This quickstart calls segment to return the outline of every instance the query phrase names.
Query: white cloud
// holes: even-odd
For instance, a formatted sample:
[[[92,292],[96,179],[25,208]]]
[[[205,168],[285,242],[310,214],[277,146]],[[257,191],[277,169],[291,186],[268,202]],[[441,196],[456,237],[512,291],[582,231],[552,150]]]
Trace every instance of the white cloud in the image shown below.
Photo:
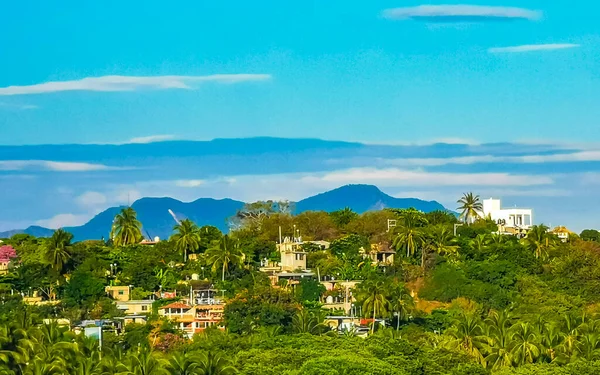
[[[0,162],[0,171],[15,171],[34,168],[38,168],[43,170],[47,170],[61,172],[79,172],[94,171],[117,170],[123,168],[111,167],[100,164],[85,163],[79,162],[62,162],[39,160],[5,160]]]
[[[331,172],[320,176],[310,176],[300,179],[305,183],[339,185],[355,183],[363,183],[383,186],[454,186],[528,186],[552,184],[553,180],[547,176],[513,175],[506,173],[462,173],[428,172],[421,170],[406,170],[394,168],[383,169],[369,168],[354,168],[345,170]]]
[[[451,164],[456,164],[467,165],[479,163],[528,163],[533,164],[538,163],[561,162],[573,162],[600,161],[600,151],[595,150],[570,153],[538,155],[512,156],[503,156],[483,155],[443,158],[423,158],[377,159],[384,164],[402,166],[441,166]]]
[[[51,229],[55,229],[67,227],[79,226],[84,224],[90,220],[94,216],[87,214],[80,215],[70,214],[60,214],[48,219],[40,220],[35,223],[36,225]]]
[[[134,91],[140,89],[152,89],[156,90],[167,89],[192,89],[194,84],[206,82],[211,82],[229,84],[251,81],[259,81],[271,79],[271,76],[267,74],[215,74],[217,75],[197,76],[155,76],[151,77],[121,76],[116,76],[89,77],[78,80],[64,81],[55,81],[23,86],[12,86],[0,88],[0,96],[15,95],[40,94],[67,91],[94,91],[101,92]]]
[[[467,21],[481,21],[497,19],[518,19],[535,20],[541,17],[540,12],[522,8],[512,7],[488,6],[464,5],[420,5],[422,6],[388,9],[383,12],[383,17],[391,19],[408,19],[434,21],[456,21],[460,22]]]
[[[152,135],[150,136],[138,137],[130,139],[127,143],[132,144],[145,144],[166,141],[175,139],[175,135]]]
[[[190,188],[198,187],[205,184],[206,182],[205,180],[201,180],[195,179],[197,180],[179,180],[175,182],[175,185],[179,187]]]
[[[84,208],[93,209],[100,207],[102,207],[106,205],[108,201],[107,197],[103,194],[98,192],[93,191],[89,191],[79,195],[76,199],[76,203],[80,206]]]
[[[577,48],[581,46],[578,44],[535,44],[531,45],[524,45],[516,46],[502,47],[490,48],[487,52],[494,53],[518,53],[538,51],[548,51],[566,49]]]

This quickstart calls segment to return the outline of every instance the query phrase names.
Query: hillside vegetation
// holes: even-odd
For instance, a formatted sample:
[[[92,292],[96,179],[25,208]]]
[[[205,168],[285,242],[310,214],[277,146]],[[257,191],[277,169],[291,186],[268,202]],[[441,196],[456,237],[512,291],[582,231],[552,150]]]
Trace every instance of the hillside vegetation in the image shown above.
[[[109,241],[88,241],[73,243],[71,233],[59,229],[48,239],[18,234],[0,243],[0,257],[9,268],[0,279],[0,374],[317,374],[321,375],[520,374],[599,374],[600,366],[600,233],[588,229],[579,236],[573,234],[563,243],[543,225],[534,226],[525,237],[495,234],[497,225],[477,216],[478,196],[466,196],[459,201],[461,217],[442,211],[425,213],[412,209],[386,209],[358,214],[348,208],[329,213],[310,210],[293,216],[285,205],[260,202],[245,205],[235,216],[236,229],[226,236],[213,226],[199,227],[187,219],[175,226],[172,238],[153,245],[142,245],[141,225],[133,208],[125,208],[116,216]],[[265,273],[259,271],[262,261],[279,261],[276,249],[280,228],[284,236],[300,235],[304,241],[323,240],[331,242],[327,251],[305,241],[308,267],[324,279],[355,280],[353,312],[385,322],[368,325],[367,338],[348,330],[337,333],[324,324],[325,315],[345,312],[323,310],[323,299],[341,292],[328,290],[316,280],[306,277],[296,285],[281,282],[274,287]],[[192,285],[222,289],[226,299],[222,330],[210,328],[188,340],[176,325],[157,314],[157,308],[174,300],[159,298],[162,291],[176,291],[177,298],[186,297]],[[129,324],[121,335],[105,331],[100,349],[97,341],[58,324],[56,319],[67,319],[73,324],[85,319],[113,319],[123,314],[105,292],[106,285],[132,285],[132,299],[157,298],[146,324]],[[373,244],[396,251],[393,264],[377,265],[367,259]],[[40,295],[42,304],[25,303]],[[388,220],[396,220],[396,226],[388,229]]]

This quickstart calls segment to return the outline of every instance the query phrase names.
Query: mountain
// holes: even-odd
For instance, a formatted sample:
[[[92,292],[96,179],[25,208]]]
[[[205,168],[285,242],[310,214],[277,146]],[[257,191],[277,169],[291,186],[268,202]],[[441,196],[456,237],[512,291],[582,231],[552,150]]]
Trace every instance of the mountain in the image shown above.
[[[143,234],[147,237],[156,237],[165,238],[170,237],[175,221],[168,211],[172,210],[179,219],[189,218],[200,226],[209,225],[215,226],[225,233],[228,229],[226,220],[244,206],[244,202],[228,199],[219,200],[207,198],[203,198],[187,203],[167,197],[163,198],[142,198],[131,204],[138,214],[138,218],[143,224]],[[329,212],[349,207],[358,213],[385,208],[408,208],[412,207],[425,212],[445,209],[439,202],[409,198],[395,198],[384,193],[376,187],[371,185],[347,185],[339,188],[298,201],[295,205],[295,212],[300,213],[306,211],[325,211]],[[123,207],[112,207],[97,215],[84,225],[77,227],[64,228],[73,234],[76,240],[108,238],[113,219]],[[30,227],[24,230],[18,230],[0,233],[0,238],[6,238],[18,233],[25,233],[40,237],[49,236],[54,232],[49,229],[38,227]]]
[[[358,213],[386,208],[408,208],[412,207],[425,212],[445,209],[440,203],[433,201],[428,201],[412,198],[395,198],[384,193],[378,188],[372,185],[347,185],[336,189],[307,198],[296,203],[296,211],[299,212],[320,210],[330,212],[349,207],[354,211]]]
[[[4,232],[0,232],[0,238],[8,238],[14,235],[19,234],[26,234],[37,237],[47,237],[51,236],[54,230],[45,228],[38,226],[31,226],[25,229],[12,230]]]

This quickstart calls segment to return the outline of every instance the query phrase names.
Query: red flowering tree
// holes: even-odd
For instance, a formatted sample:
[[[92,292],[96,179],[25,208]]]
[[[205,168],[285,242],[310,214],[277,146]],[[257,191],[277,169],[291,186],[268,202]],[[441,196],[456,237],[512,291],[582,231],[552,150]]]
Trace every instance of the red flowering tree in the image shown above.
[[[8,263],[13,259],[17,257],[17,254],[15,250],[12,246],[8,245],[2,245],[4,246],[0,246],[0,263]]]

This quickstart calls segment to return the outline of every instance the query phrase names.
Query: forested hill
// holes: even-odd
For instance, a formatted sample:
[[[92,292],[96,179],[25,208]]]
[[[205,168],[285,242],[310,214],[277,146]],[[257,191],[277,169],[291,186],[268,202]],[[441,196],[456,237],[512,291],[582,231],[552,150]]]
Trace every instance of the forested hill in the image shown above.
[[[231,217],[244,206],[244,202],[228,199],[217,200],[208,198],[201,198],[192,202],[182,202],[172,198],[142,198],[131,204],[138,214],[138,219],[143,223],[143,236],[166,238],[172,234],[172,230],[175,223],[168,210],[172,210],[180,219],[188,218],[201,226],[209,225],[214,226],[225,232],[228,230],[227,219]],[[412,198],[396,198],[384,193],[374,185],[347,185],[299,201],[294,204],[296,213],[308,211],[322,211],[331,212],[348,207],[358,213],[385,208],[413,208],[425,212],[445,209],[441,204],[435,201],[428,201]],[[79,241],[83,240],[107,238],[114,218],[122,207],[111,207],[102,212],[82,226],[65,228],[74,235],[75,240]],[[0,238],[9,237],[17,233],[25,233],[40,237],[46,237],[51,235],[54,230],[33,226],[26,229],[0,233]]]

